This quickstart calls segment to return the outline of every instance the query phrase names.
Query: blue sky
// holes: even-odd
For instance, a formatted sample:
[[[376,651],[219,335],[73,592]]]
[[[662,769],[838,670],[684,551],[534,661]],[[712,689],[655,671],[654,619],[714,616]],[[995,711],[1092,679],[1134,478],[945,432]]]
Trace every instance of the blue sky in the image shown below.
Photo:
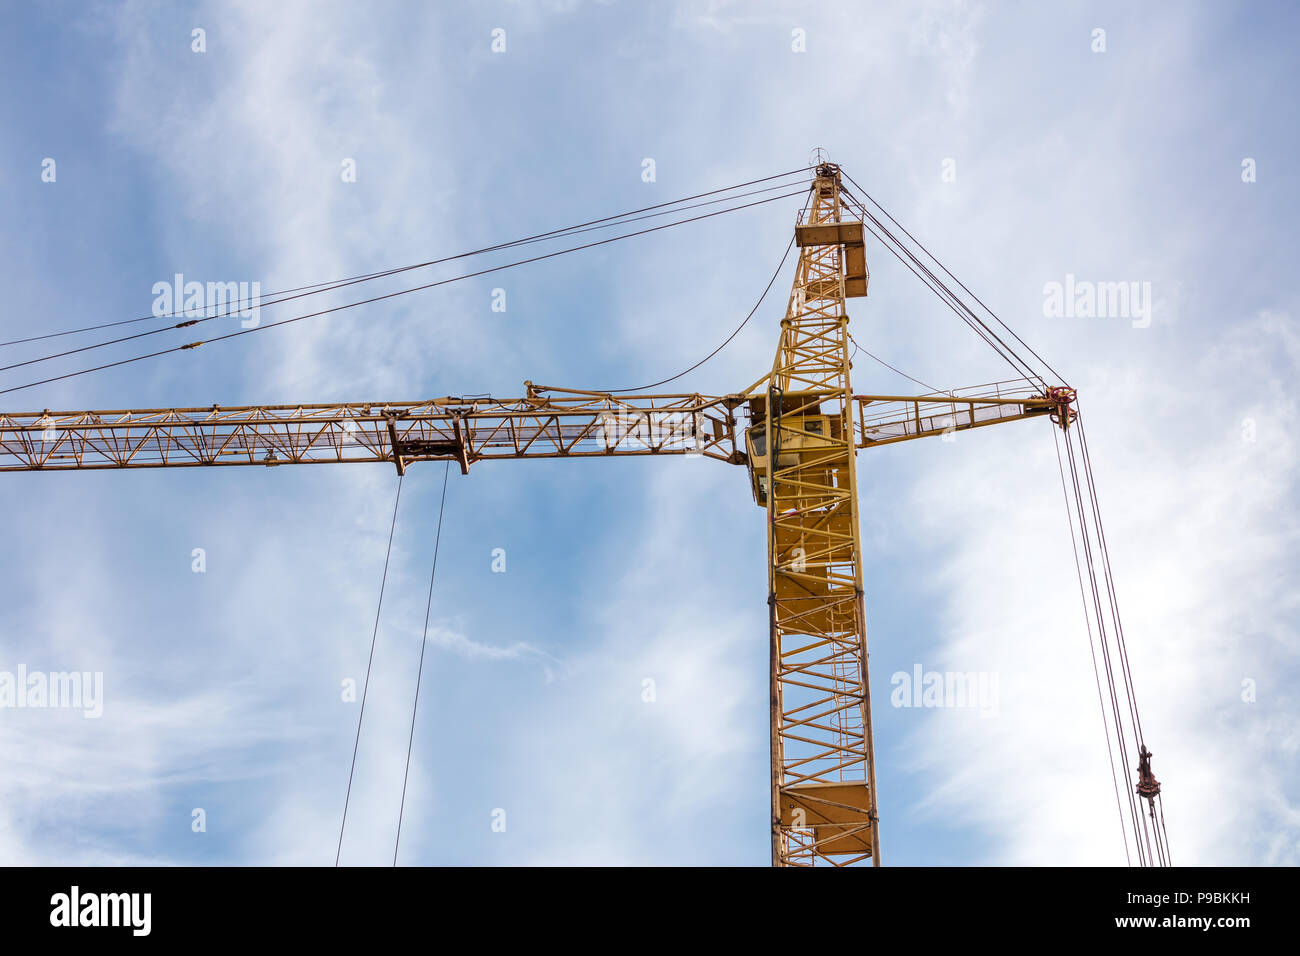
[[[0,94],[0,250],[8,264],[0,340],[149,314],[153,285],[175,274],[285,288],[449,254],[801,166],[821,145],[1081,391],[1143,714],[1178,864],[1298,862],[1296,508],[1295,127],[1278,104],[1297,81],[1287,5],[592,3],[575,2],[440,4],[60,4],[5,8],[0,47],[11,80]],[[0,709],[0,863],[331,863],[357,718],[339,683],[363,676],[397,476],[390,467],[3,475],[6,545],[0,552],[0,669],[103,671],[105,715]],[[740,470],[709,461],[491,463],[451,478],[402,844],[403,863],[765,863],[768,857],[765,561],[761,519]],[[1027,422],[863,453],[859,467],[884,857],[888,863],[1119,863],[1123,858],[1076,591],[1050,568],[1070,558],[1055,460],[1045,422]],[[678,372],[712,349],[753,305],[784,250],[797,200],[172,356],[3,396],[8,411],[522,395],[523,381],[575,387],[635,384]],[[390,861],[442,466],[421,466],[406,480],[343,854],[346,865]],[[870,247],[871,297],[852,302],[853,332],[863,348],[944,389],[1003,379],[1005,367],[882,249]],[[888,707],[889,675],[915,667],[1000,674],[1000,715]],[[770,365],[790,267],[736,342],[681,384],[713,395],[745,387]],[[1153,320],[1045,317],[1043,286],[1066,279],[1151,282]],[[912,392],[913,385],[860,356],[853,374],[858,392]],[[507,573],[491,572],[492,548],[507,550]],[[507,312],[490,311],[496,286],[507,289]],[[191,573],[191,550],[202,547],[208,571]],[[207,832],[191,832],[193,808],[206,810]]]

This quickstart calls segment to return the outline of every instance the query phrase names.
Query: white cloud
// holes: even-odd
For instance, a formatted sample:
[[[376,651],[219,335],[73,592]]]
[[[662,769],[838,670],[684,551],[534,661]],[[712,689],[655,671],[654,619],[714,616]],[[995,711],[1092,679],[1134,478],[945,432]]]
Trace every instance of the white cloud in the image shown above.
[[[1212,399],[1218,382],[1238,380],[1295,333],[1279,316],[1261,316],[1227,333],[1199,369],[1184,372],[1178,403],[1162,405],[1156,383],[1090,395],[1085,413],[1143,723],[1162,784],[1173,857],[1181,864],[1296,862],[1300,819],[1287,794],[1299,710],[1281,686],[1290,663],[1278,670],[1276,640],[1286,662],[1300,649],[1294,630],[1295,599],[1290,584],[1295,537],[1277,526],[1294,501],[1297,448],[1289,429],[1257,442],[1244,442],[1234,424],[1236,410]],[[1000,719],[986,722],[918,711],[912,739],[912,774],[937,783],[927,811],[997,834],[993,863],[1117,863],[1120,839],[1099,714],[1054,459],[1036,422],[1014,426],[1018,435],[965,435],[948,450],[945,464],[919,481],[909,502],[946,557],[935,573],[947,607],[941,643],[932,653],[962,669],[1002,673]],[[1274,395],[1299,370],[1293,360],[1258,386]],[[1274,421],[1294,422],[1297,403],[1291,398],[1270,406]],[[1247,677],[1260,681],[1259,701],[1243,703],[1240,683]],[[1135,432],[1160,439],[1132,440]]]

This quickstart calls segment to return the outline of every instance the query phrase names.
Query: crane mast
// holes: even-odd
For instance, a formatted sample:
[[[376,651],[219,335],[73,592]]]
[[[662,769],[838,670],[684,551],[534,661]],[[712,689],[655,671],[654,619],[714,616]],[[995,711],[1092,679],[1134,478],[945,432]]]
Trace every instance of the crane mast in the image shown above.
[[[863,221],[845,217],[838,165],[818,164],[808,203],[794,229],[799,258],[772,370],[747,390],[718,397],[692,393],[628,395],[526,384],[523,399],[462,396],[421,401],[0,413],[0,471],[48,472],[157,468],[387,462],[401,474],[416,461],[454,461],[465,474],[476,461],[540,458],[604,458],[636,455],[699,456],[748,467],[752,494],[766,516],[770,664],[771,860],[777,866],[881,864],[879,822],[872,732],[855,451],[1043,415],[1066,427],[1075,393],[1063,388],[1035,389],[1025,381],[917,396],[853,394],[847,298],[867,295]],[[748,414],[747,431],[736,419]]]
[[[880,862],[856,478],[856,453],[846,297],[866,294],[867,279],[861,222],[843,219],[838,166],[820,164],[805,217],[795,228],[800,255],[776,356],[764,395],[757,396],[751,410],[767,443],[766,478],[758,495],[766,507],[769,572],[772,863],[776,866]]]

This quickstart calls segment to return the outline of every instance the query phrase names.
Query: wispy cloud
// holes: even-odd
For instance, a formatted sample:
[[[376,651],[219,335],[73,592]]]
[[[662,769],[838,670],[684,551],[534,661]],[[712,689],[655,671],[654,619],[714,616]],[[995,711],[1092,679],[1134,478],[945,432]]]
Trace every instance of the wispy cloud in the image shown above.
[[[822,145],[1081,389],[1138,683],[1179,862],[1295,862],[1296,640],[1295,374],[1300,352],[1287,260],[1259,250],[1286,248],[1294,217],[1272,176],[1294,144],[1250,84],[1294,68],[1248,51],[1258,26],[1217,21],[1213,7],[1109,15],[1110,51],[1089,52],[1090,21],[1049,6],[692,4],[501,4],[467,14],[415,4],[386,19],[360,7],[246,2],[170,11],[139,3],[85,20],[71,51],[103,90],[72,86],[55,110],[68,137],[83,102],[107,103],[100,137],[60,140],[30,114],[0,146],[19,158],[67,149],[60,185],[22,201],[38,224],[75,196],[77,252],[101,274],[138,282],[143,315],[152,283],[173,273],[261,280],[267,290],[421,260],[797,166]],[[0,787],[0,858],[21,862],[332,862],[358,713],[345,688],[364,681],[396,479],[390,468],[7,476],[5,653],[36,666],[106,672],[105,719],[50,713],[0,716],[0,744],[13,771]],[[762,526],[740,470],[709,462],[554,462],[483,466],[454,483],[438,576],[408,800],[411,862],[765,862],[767,857],[766,633]],[[886,860],[931,861],[968,839],[968,862],[1118,862],[1122,853],[1087,651],[1067,575],[1042,571],[1068,549],[1050,435],[1033,422],[864,454],[861,471],[872,660],[1001,673],[999,719],[882,711],[878,736]],[[86,407],[110,385],[113,406],[405,398],[519,389],[524,378],[583,386],[654,380],[698,360],[744,317],[788,239],[791,211],[774,208],[508,277],[509,314],[490,313],[491,280],[295,325],[102,378],[72,379],[21,404]],[[408,474],[380,625],[343,856],[344,863],[391,861],[437,505],[434,474]],[[853,304],[854,335],[870,350],[937,386],[963,386],[1007,373],[878,247],[870,298]],[[68,272],[67,234],[33,239],[20,223],[2,236],[18,257],[12,324],[101,305],[98,285]],[[1044,318],[1042,284],[1066,275],[1153,282],[1152,327]],[[742,337],[681,386],[723,392],[753,381],[769,364],[784,291],[779,288]],[[898,391],[897,377],[859,357],[853,376],[860,391]],[[1253,188],[1236,177],[1242,155],[1274,156]],[[1209,77],[1191,53],[1209,38],[1227,71]],[[486,550],[508,542],[512,570],[494,575]],[[489,29],[507,29],[510,53],[491,53]],[[207,28],[208,53],[190,52],[193,25]],[[190,573],[191,548],[207,549],[208,572]],[[194,807],[210,812],[206,835],[189,829]],[[658,182],[640,181],[643,158],[658,159]],[[60,251],[57,268],[31,251],[43,242]],[[93,204],[74,191],[105,177]],[[807,30],[807,53],[791,49],[793,28]]]

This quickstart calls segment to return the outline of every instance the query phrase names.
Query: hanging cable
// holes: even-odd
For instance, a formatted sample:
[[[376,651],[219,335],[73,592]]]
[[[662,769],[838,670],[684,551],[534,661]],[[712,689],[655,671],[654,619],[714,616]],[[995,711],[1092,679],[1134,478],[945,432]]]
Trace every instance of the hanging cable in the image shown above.
[[[673,215],[686,210],[747,197],[790,187],[789,183],[685,206],[631,218],[619,217],[610,217],[610,221],[602,225],[591,225],[586,228],[571,227],[531,237],[425,262],[306,288],[313,290],[293,295],[272,293],[269,301],[258,300],[259,310],[312,295],[333,291],[353,285],[478,255],[584,233],[666,215]],[[211,315],[191,317],[184,321],[141,332],[46,355],[0,367],[0,371],[7,371],[154,335],[190,327],[205,322],[234,315],[238,312],[238,304],[250,300],[241,300],[223,312],[215,312]],[[128,324],[158,318],[188,316],[188,312],[182,311],[89,328],[102,328],[120,324]],[[0,344],[0,346],[71,334],[81,329]],[[771,198],[785,198],[796,193],[788,193],[784,196]],[[681,222],[695,221],[689,219]],[[630,235],[643,234],[639,232]]]
[[[1129,863],[1127,833],[1131,829],[1138,866],[1171,864],[1160,785],[1151,770],[1151,754],[1146,745],[1115,585],[1081,413],[1070,407],[1075,400],[1072,390],[1062,390],[1063,403],[1052,419],[1063,428],[1065,452],[1063,459],[1059,439],[1056,446],[1084,615],[1103,721],[1103,726],[1122,826],[1124,822],[1124,803],[1128,808],[1128,824],[1123,827],[1126,853]],[[1125,801],[1120,801],[1115,763],[1117,750],[1125,781]],[[1064,464],[1069,466],[1068,489]],[[1115,748],[1110,747],[1113,728]],[[1139,807],[1146,801],[1146,815]],[[1105,691],[1099,677],[1105,675]]]
[[[680,207],[670,210],[623,219],[619,222],[585,228],[572,227],[552,233],[418,264],[371,274],[334,283],[310,287],[313,291],[258,302],[258,309],[268,309],[276,305],[308,296],[336,290],[352,285],[477,255],[531,244],[536,242],[577,235],[596,230],[662,216],[676,214],[681,211],[787,188],[790,183]],[[200,319],[204,322],[236,314],[236,306],[227,310],[150,330],[103,341],[14,363],[0,367],[0,372],[37,364],[118,344],[197,325]],[[155,318],[175,317],[188,314],[182,312],[159,316]],[[73,333],[55,333],[41,338],[49,338]],[[0,348],[4,345],[17,343],[0,343]],[[144,321],[137,319],[126,322]]]
[[[411,757],[423,666],[428,637],[428,629],[443,519],[445,508],[446,492],[450,466],[450,458],[445,465],[435,543],[421,647],[408,744],[393,859],[393,866],[397,865],[398,854]]]
[[[1066,486],[1064,465],[1061,454],[1059,437],[1053,429],[1053,435],[1063,496],[1065,502],[1074,559],[1089,646],[1112,779],[1123,844],[1127,863],[1132,865],[1122,807],[1114,756],[1105,709],[1091,623],[1088,613],[1072,509]]]
[[[1112,719],[1121,756],[1126,784],[1126,796],[1140,865],[1149,865],[1149,846],[1144,845],[1142,818],[1136,802],[1135,786],[1130,767],[1131,755],[1115,678],[1115,663],[1112,655],[1097,575],[1092,536],[1089,532],[1090,519],[1084,498],[1084,491],[1079,479],[1079,466],[1073,436],[1067,431],[1065,443],[1074,495],[1076,511],[1080,521],[1080,535],[1084,565],[1088,575],[1091,603],[1098,630],[1098,640],[1101,648]]]
[[[805,167],[633,210],[613,216],[605,217],[503,243],[495,244],[455,255],[345,278],[310,284],[265,294],[274,301],[258,304],[264,307],[303,297],[294,293],[309,295],[330,291],[358,283],[386,277],[483,254],[620,224],[620,220],[629,222],[652,217],[636,215],[651,212],[763,183],[808,173]],[[2,347],[116,327],[164,318],[178,318],[186,315],[185,310],[174,310],[160,315],[151,315],[0,342]],[[689,209],[788,187],[783,184],[680,208]],[[234,302],[228,311],[210,317],[215,318],[233,316],[244,305],[255,300],[250,297]],[[681,210],[669,210],[652,215],[669,215]]]
[[[787,193],[608,238],[472,272],[313,312],[202,340],[47,378],[0,390],[1,395],[170,354],[263,331],[320,316],[335,313],[464,280],[513,268],[604,245],[625,239],[660,231],[688,223],[762,205],[801,194],[803,189]],[[211,321],[214,316],[191,320],[191,324]]]
[[[784,266],[794,243],[794,238],[792,237],[778,266],[752,309],[735,330],[715,349],[695,364],[671,377],[655,382],[631,388],[611,389],[595,389],[591,390],[608,394],[624,394],[658,387],[677,380],[699,368],[723,350],[745,327],[758,311]]]
[[[888,369],[935,394],[940,394],[939,390],[934,388],[891,365],[859,345],[850,331],[849,338],[854,345],[854,355],[859,350],[878,363]]]
[[[350,769],[336,856],[335,867],[339,865],[341,850],[358,750],[359,742],[376,642],[379,623],[394,535],[403,478],[399,476],[383,571],[376,612],[359,716]]]
[[[1146,746],[1122,621],[1095,483],[1085,429],[1080,416],[1079,423],[1080,454],[1094,520],[1105,589],[1107,595],[1123,683],[1139,759],[1136,794],[1148,801],[1148,817],[1143,819],[1144,834],[1148,841],[1148,854],[1154,840],[1156,863],[1169,866],[1169,854],[1163,816],[1162,799],[1158,809],[1155,798],[1160,797],[1160,786],[1150,769],[1151,754]],[[1149,819],[1150,833],[1146,833]]]
[[[585,228],[571,227],[542,235],[417,264],[309,287],[312,291],[292,295],[272,293],[269,301],[257,300],[259,310],[312,295],[333,291],[353,285],[478,255],[584,233],[678,213],[686,210],[789,188],[789,183],[661,211]],[[241,300],[226,310],[149,330],[25,360],[0,367],[0,372],[37,364],[118,344],[189,327],[208,321],[236,314],[238,303],[254,300]],[[64,332],[6,343],[1,346],[75,333]],[[174,312],[153,318],[177,317],[190,314],[185,312]],[[139,322],[146,319],[132,319],[120,324]]]

